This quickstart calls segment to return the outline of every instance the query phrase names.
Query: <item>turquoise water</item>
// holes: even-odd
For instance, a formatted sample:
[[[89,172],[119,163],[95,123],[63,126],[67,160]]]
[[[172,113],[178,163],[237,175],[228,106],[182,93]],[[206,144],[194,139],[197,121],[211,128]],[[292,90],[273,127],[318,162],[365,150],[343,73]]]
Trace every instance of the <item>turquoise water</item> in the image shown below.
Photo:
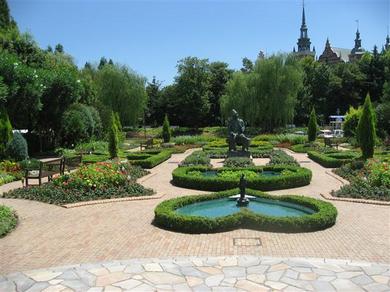
[[[176,210],[176,212],[183,215],[200,216],[211,218],[221,217],[233,214],[239,211],[241,207],[236,207],[236,201],[226,198],[219,199],[195,203],[183,207]],[[253,212],[265,215],[281,217],[288,216],[295,217],[314,213],[314,211],[308,208],[296,204],[265,199],[255,198],[257,199],[252,199],[246,207]]]

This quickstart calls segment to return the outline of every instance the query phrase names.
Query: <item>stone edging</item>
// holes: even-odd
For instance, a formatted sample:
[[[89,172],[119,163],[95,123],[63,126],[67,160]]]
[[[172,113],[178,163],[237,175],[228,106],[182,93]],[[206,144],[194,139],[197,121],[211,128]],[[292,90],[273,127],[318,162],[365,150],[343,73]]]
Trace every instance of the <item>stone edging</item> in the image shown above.
[[[345,181],[337,175],[330,171],[325,171],[326,174],[332,177],[340,182],[344,185],[348,184],[345,182],[347,181]]]
[[[87,201],[83,202],[73,203],[61,205],[61,207],[68,208],[72,208],[85,206],[101,204],[115,203],[118,202],[130,201],[149,200],[162,198],[165,194],[154,194],[156,195],[148,196],[139,196],[120,198],[109,199],[99,200]]]
[[[369,200],[363,199],[352,198],[342,197],[335,197],[329,194],[325,194],[321,193],[319,194],[324,198],[328,200],[338,201],[342,201],[355,203],[370,204],[375,205],[390,206],[390,202],[384,201]]]

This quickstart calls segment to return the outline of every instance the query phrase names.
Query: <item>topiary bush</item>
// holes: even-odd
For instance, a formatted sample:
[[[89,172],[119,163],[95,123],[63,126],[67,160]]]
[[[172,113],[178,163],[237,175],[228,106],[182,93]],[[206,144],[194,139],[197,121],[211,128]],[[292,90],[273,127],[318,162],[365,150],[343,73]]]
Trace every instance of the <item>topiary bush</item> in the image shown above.
[[[312,198],[301,196],[293,196],[289,195],[281,196],[272,196],[255,190],[247,189],[247,194],[259,198],[298,204],[311,209],[315,211],[315,213],[297,217],[279,217],[263,215],[258,213],[254,213],[246,208],[242,208],[239,212],[226,216],[214,218],[210,218],[199,216],[190,216],[177,213],[175,209],[191,204],[204,201],[225,198],[238,193],[238,189],[231,190],[212,194],[180,197],[164,201],[155,208],[155,213],[154,224],[160,227],[175,231],[187,233],[209,233],[226,231],[241,228],[247,228],[264,231],[296,233],[297,232],[307,232],[321,230],[331,227],[335,224],[337,216],[337,209],[330,203]]]
[[[225,159],[224,163],[224,167],[241,168],[254,166],[254,164],[250,158],[246,157],[229,157]]]
[[[169,122],[167,114],[166,114],[164,118],[164,120],[162,130],[162,135],[164,143],[169,143],[171,138],[171,131]]]
[[[210,166],[210,159],[208,155],[203,151],[199,150],[200,151],[195,151],[184,159],[179,166],[197,166],[199,165]]]
[[[317,119],[314,107],[313,106],[310,116],[308,126],[308,140],[309,142],[313,142],[316,140],[318,128],[317,121]]]
[[[358,124],[357,131],[358,137],[357,135],[358,140],[362,153],[362,157],[365,159],[373,157],[376,137],[375,113],[374,113],[369,95],[367,95],[364,103],[362,113]]]
[[[127,158],[131,164],[138,165],[142,167],[143,168],[149,169],[154,167],[170,158],[173,150],[169,149],[164,149],[166,150],[160,150],[146,151],[135,153],[128,154]]]
[[[16,161],[19,161],[24,160],[28,158],[28,147],[27,143],[25,139],[20,132],[16,132],[13,134],[13,138],[8,144],[6,150],[7,155]]]
[[[345,164],[351,162],[353,159],[358,158],[359,154],[355,152],[337,152],[323,153],[315,151],[309,151],[308,153],[308,157],[314,161],[327,168],[336,168],[340,167]]]
[[[118,147],[119,142],[118,137],[118,130],[116,120],[114,113],[111,114],[110,124],[108,147],[110,158],[116,158],[118,155]]]
[[[274,190],[298,187],[310,184],[312,174],[309,169],[299,167],[284,165],[278,166],[265,166],[238,168],[228,168],[226,167],[215,169],[200,166],[196,167],[180,167],[174,170],[172,174],[172,183],[176,186],[193,189],[211,191],[218,191],[230,189],[238,187],[241,174],[244,174],[247,180],[247,184],[249,188],[260,190]],[[264,171],[264,175],[260,175]],[[266,175],[270,172],[271,175]],[[272,175],[274,171],[275,175]]]

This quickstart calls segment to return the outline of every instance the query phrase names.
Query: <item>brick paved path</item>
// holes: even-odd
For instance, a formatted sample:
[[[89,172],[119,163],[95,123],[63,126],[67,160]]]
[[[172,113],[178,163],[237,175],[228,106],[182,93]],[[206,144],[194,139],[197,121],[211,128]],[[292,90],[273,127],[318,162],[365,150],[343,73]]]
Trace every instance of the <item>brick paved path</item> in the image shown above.
[[[283,259],[247,256],[237,257],[178,258],[168,259],[135,259],[127,261],[118,261],[48,269],[9,274],[6,278],[0,278],[0,290],[12,292],[21,291],[154,291],[272,291],[376,291],[389,291],[390,265],[381,265],[366,263],[359,263],[321,259],[301,259],[297,258]]]
[[[167,195],[161,199],[104,204],[68,209],[38,202],[13,199],[0,199],[0,203],[13,207],[20,215],[20,223],[14,231],[0,240],[0,274],[71,264],[90,263],[120,259],[186,256],[208,256],[249,255],[288,257],[313,257],[358,260],[373,262],[390,263],[390,207],[344,202],[332,202],[337,208],[339,213],[336,225],[324,231],[296,234],[274,233],[243,229],[213,234],[188,235],[159,229],[151,224],[154,216],[153,210],[163,199],[203,192],[178,188],[170,185],[171,171],[192,151],[188,151],[184,154],[175,154],[172,158],[153,169],[151,174],[141,179],[143,184]],[[293,154],[296,158],[313,171],[313,181],[308,187],[272,192],[276,194],[284,193],[303,194],[319,198],[320,192],[328,192],[333,188],[338,188],[341,182],[327,174],[326,169],[308,159],[305,154]],[[0,190],[10,187],[5,185]]]

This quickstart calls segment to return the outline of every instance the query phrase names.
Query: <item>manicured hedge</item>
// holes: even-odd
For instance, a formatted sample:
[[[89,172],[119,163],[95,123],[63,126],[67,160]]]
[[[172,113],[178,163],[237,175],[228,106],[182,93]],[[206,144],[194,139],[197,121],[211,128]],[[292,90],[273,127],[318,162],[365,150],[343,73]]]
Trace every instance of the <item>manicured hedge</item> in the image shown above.
[[[193,203],[227,197],[238,193],[238,189],[231,190],[212,194],[180,197],[164,201],[155,208],[155,213],[154,224],[162,228],[185,233],[209,233],[232,230],[239,228],[248,228],[258,230],[277,232],[287,232],[291,233],[302,232],[307,232],[326,229],[334,225],[336,221],[337,213],[337,209],[331,204],[327,202],[308,197],[287,195],[283,196],[273,196],[257,191],[248,189],[247,194],[261,198],[273,200],[278,200],[286,202],[295,203],[313,209],[316,213],[295,217],[281,217],[269,216],[255,213],[245,208],[234,214],[222,217],[214,218],[210,218],[199,216],[193,216],[178,214],[175,210],[179,208]]]
[[[315,151],[309,151],[308,153],[308,157],[314,161],[327,168],[336,168],[340,167],[344,164],[351,162],[353,159],[358,157],[358,154],[354,152],[340,152],[326,153],[322,153]]]
[[[192,176],[188,173],[192,171],[223,171],[227,170],[238,171],[255,171],[257,172],[262,170],[271,171],[278,171],[289,170],[293,172],[292,174],[268,177],[259,176],[254,178],[247,178],[247,186],[250,188],[260,190],[274,190],[298,187],[304,186],[310,184],[312,174],[310,170],[305,168],[285,165],[277,165],[275,166],[263,166],[239,168],[224,168],[213,169],[209,167],[181,167],[174,170],[172,174],[173,177],[172,182],[176,186],[193,189],[211,191],[218,191],[231,189],[239,186],[239,178],[208,177],[204,176]]]
[[[161,151],[157,150],[151,151],[147,151],[136,153],[129,154],[127,157],[130,163],[132,164],[142,166],[140,167],[145,168],[149,169],[152,168],[166,160],[170,158],[172,154],[173,150],[171,149],[166,149]]]

